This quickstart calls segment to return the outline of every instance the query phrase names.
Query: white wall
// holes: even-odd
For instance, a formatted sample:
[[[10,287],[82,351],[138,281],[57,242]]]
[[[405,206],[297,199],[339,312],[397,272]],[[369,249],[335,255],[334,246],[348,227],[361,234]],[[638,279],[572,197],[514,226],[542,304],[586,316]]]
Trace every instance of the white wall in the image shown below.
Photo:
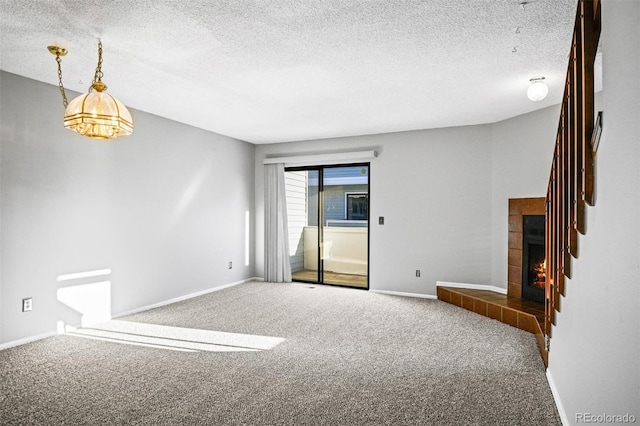
[[[271,145],[258,145],[256,149],[256,273],[262,276],[264,251],[263,230],[263,159],[268,156],[364,149],[374,149],[380,154],[371,162],[370,191],[370,289],[427,294],[435,294],[435,285],[438,280],[491,284],[491,146],[489,126],[463,127]],[[385,216],[385,225],[377,225],[379,216]],[[420,278],[415,277],[415,269],[423,271]]]
[[[254,146],[138,111],[132,111],[136,129],[132,136],[108,142],[86,139],[63,128],[61,98],[57,87],[2,72],[0,76],[1,97],[0,230],[1,237],[0,270],[0,344],[54,331],[59,323],[80,324],[84,302],[69,307],[70,287],[90,297],[96,282],[108,282],[109,297],[100,299],[101,309],[106,305],[113,315],[159,302],[249,278],[254,275],[253,264],[245,265],[245,214],[253,215]],[[57,282],[59,275],[110,268],[111,273],[95,278]],[[33,296],[33,312],[21,313],[21,300]],[[253,229],[250,229],[250,257],[252,261]],[[233,261],[233,269],[227,269],[228,261]]]
[[[568,280],[551,341],[548,373],[556,387],[561,407],[569,424],[579,424],[575,414],[582,413],[621,415],[628,413],[635,415],[636,422],[640,421],[640,310],[638,306],[640,302],[640,149],[640,35],[638,28],[640,21],[640,1],[602,0],[603,93],[602,97],[603,131],[596,164],[596,206],[587,209],[587,234],[579,239],[579,259],[573,261],[573,279]]]

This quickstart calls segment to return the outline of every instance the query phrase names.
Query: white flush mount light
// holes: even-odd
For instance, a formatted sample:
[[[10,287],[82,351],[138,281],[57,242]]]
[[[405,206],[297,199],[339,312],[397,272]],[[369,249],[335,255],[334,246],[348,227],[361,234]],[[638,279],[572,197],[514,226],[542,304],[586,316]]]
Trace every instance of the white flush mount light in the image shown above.
[[[530,79],[531,84],[527,91],[527,95],[530,100],[536,102],[543,100],[547,96],[548,92],[548,88],[544,81],[545,77],[538,77]]]

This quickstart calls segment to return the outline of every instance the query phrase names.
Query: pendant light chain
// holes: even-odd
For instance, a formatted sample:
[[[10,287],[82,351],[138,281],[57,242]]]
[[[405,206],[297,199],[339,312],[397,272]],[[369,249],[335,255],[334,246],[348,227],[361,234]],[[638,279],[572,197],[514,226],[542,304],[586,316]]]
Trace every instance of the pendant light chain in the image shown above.
[[[58,65],[58,66],[59,88],[62,95],[63,100],[63,104],[65,108],[68,106],[68,102],[65,91],[62,81],[61,59],[59,53],[57,53],[56,56],[56,61]]]
[[[96,83],[97,82],[101,82],[101,78],[103,77],[103,73],[101,69],[102,63],[102,51],[103,53],[101,40],[99,40],[98,49],[98,62],[93,81],[92,80],[92,85]],[[93,87],[90,89],[93,90]]]

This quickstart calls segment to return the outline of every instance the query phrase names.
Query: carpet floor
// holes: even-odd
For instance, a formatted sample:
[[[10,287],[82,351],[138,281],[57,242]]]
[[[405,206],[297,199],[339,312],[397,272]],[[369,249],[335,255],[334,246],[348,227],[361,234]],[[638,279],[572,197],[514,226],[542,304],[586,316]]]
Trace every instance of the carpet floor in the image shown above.
[[[252,282],[126,317],[85,330],[61,335],[0,351],[0,425],[49,424],[90,425],[166,425],[183,424],[206,425],[561,425],[533,335],[438,300],[399,297],[352,289],[295,283],[287,284]]]

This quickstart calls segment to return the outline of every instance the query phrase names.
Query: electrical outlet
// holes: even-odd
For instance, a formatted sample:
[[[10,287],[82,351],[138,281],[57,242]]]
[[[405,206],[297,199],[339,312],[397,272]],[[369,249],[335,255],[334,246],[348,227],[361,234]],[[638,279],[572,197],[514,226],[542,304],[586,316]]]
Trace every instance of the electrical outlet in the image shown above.
[[[421,276],[421,272],[418,268],[416,271],[416,277],[420,277]]]
[[[228,269],[232,269],[233,266],[231,261],[229,262],[228,263]]]
[[[380,216],[379,219],[379,225],[384,225],[384,217]]]
[[[32,299],[31,297],[27,298],[22,299],[22,312],[32,311],[33,308]]]

